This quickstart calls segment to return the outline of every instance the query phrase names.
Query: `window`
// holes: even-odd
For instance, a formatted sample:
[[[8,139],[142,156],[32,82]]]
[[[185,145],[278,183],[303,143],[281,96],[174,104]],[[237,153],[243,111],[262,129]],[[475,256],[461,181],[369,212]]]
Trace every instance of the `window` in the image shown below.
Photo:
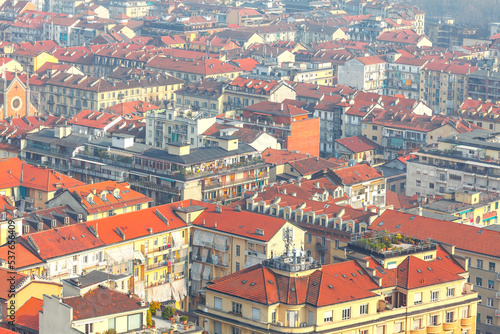
[[[91,324],[86,324],[85,327],[85,333],[88,334],[93,333],[93,323],[89,323]]]
[[[214,297],[214,308],[218,310],[222,310],[222,299],[217,297]]]
[[[222,326],[221,322],[215,321],[214,322],[214,334],[222,334]]]
[[[482,286],[482,278],[480,277],[476,277],[476,286]]]
[[[232,334],[239,334],[241,333],[241,329],[237,327],[232,327]]]
[[[483,260],[477,259],[477,268],[479,269],[483,269]]]
[[[439,291],[431,291],[431,302],[433,302],[438,301],[439,297]]]
[[[372,136],[372,140],[375,141],[377,141],[378,137],[377,139],[377,136]]]
[[[414,330],[421,329],[422,327],[422,321],[423,319],[419,318],[421,319],[414,319],[413,322],[413,328]]]
[[[364,304],[360,306],[360,313],[361,315],[368,314],[368,304]]]
[[[493,317],[491,316],[487,316],[486,319],[486,324],[491,325],[493,324]]]
[[[374,130],[378,130],[378,126],[374,125],[372,125],[372,129]]]
[[[422,303],[422,292],[418,292],[420,293],[415,293],[414,298],[414,303],[415,305],[418,304]]]
[[[455,288],[447,288],[447,297],[451,297],[455,296]]]
[[[77,265],[74,265],[72,270],[73,272],[73,274],[77,274]]]
[[[271,315],[271,321],[272,323],[276,323],[276,310],[274,310]]]
[[[349,306],[348,308],[344,308],[342,311],[342,320],[346,320],[351,318],[351,309]]]
[[[448,323],[452,323],[454,320],[454,312],[446,312],[446,322]]]
[[[324,322],[329,322],[333,321],[333,311],[325,311],[324,314]]]
[[[493,289],[495,288],[494,283],[494,281],[492,280],[488,280],[488,289]]]
[[[240,247],[238,244],[236,247],[236,256],[240,256]]]
[[[430,318],[430,323],[428,323],[432,326],[437,326],[438,324],[438,315],[431,315]]]
[[[257,320],[261,321],[260,320],[260,309],[256,308],[252,308],[252,319]]]
[[[239,303],[232,302],[232,312],[236,314],[241,315],[242,313],[242,305],[243,304]]]
[[[430,189],[434,189],[434,183],[429,183],[429,187]]]
[[[141,204],[138,204],[136,205],[136,209],[137,211],[141,210],[141,206],[142,208]]]
[[[308,233],[307,238],[309,245],[312,241],[312,234],[310,233]]]
[[[240,263],[238,262],[237,261],[235,265],[236,271],[239,271],[240,269]]]
[[[426,255],[424,256],[424,260],[428,261],[426,260],[432,260],[433,259],[433,255],[431,253],[430,255]]]
[[[489,271],[495,271],[495,263],[493,262],[489,262]],[[498,204],[499,203],[496,203],[496,207]],[[495,208],[498,209],[498,207]]]
[[[359,334],[368,334],[368,330],[361,330],[360,329]]]
[[[394,333],[399,333],[403,331],[403,322],[396,322],[394,325]]]
[[[462,310],[462,318],[469,318],[469,308],[467,307],[463,307]]]
[[[487,301],[487,306],[489,307],[493,307],[493,298],[489,298],[488,296]]]
[[[420,180],[416,180],[416,186],[421,186],[421,181]]]

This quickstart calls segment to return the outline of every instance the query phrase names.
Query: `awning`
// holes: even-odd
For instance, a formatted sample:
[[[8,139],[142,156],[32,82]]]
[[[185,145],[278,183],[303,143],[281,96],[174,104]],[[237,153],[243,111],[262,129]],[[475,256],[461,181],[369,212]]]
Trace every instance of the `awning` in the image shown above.
[[[183,243],[182,237],[180,231],[176,231],[172,232],[173,247],[180,247]]]
[[[498,217],[496,216],[491,216],[493,217],[489,217],[482,220],[484,222],[489,221],[493,219],[496,219]]]
[[[172,299],[175,299],[176,301],[180,301],[184,299],[187,295],[186,282],[185,278],[180,280],[175,281],[171,284],[172,286]]]
[[[226,250],[227,252],[227,236],[219,235],[215,235],[214,240],[214,246],[216,250],[225,252]]]
[[[148,296],[147,301],[150,302],[154,301],[163,302],[168,301],[173,299],[172,296],[172,291],[171,284],[161,284],[163,285],[155,286],[147,288]]]
[[[145,263],[146,261],[145,257],[142,252],[138,251],[135,251],[134,254],[134,259],[137,260],[141,261],[141,263]]]
[[[263,263],[262,262],[262,260],[256,257],[252,256],[247,256],[247,260],[244,265],[244,268],[248,268],[257,264]]]
[[[145,299],[145,285],[144,281],[134,281],[134,294],[138,295],[141,299]]]
[[[201,260],[204,262],[206,262],[208,257],[209,252],[208,252],[209,250],[205,248],[202,249]]]
[[[474,210],[472,209],[467,209],[463,211],[460,211],[459,213],[460,215],[471,212]]]
[[[109,165],[106,165],[101,167],[102,170],[107,170],[115,172],[128,172],[128,169],[123,168],[119,167],[117,167]]]
[[[203,279],[208,281],[210,280],[211,272],[211,265],[206,265],[204,266],[203,275]]]
[[[200,281],[201,280],[202,264],[198,262],[193,262],[192,266],[191,267],[191,279],[194,280]]]
[[[134,259],[135,257],[135,252],[132,244],[129,244],[125,245],[106,250],[105,251],[108,256],[108,261],[112,263],[108,263],[110,264],[117,264],[127,262]]]
[[[195,230],[195,232],[193,238],[193,245],[208,247],[213,247],[213,245],[215,234],[210,232],[198,230]]]

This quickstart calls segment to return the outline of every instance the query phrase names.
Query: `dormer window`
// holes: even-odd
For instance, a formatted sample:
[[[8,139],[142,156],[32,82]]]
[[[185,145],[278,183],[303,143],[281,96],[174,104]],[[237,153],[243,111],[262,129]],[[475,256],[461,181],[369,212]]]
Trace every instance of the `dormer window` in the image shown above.
[[[55,219],[52,219],[51,222],[51,228],[55,228],[57,225],[55,224],[57,224]]]
[[[259,211],[260,213],[264,213],[264,205],[260,205],[259,207]]]
[[[69,225],[69,217],[64,217],[64,225]]]
[[[314,219],[313,215],[309,215],[308,218],[308,223],[313,224],[314,223]]]
[[[275,216],[277,215],[277,208],[274,208],[274,206],[271,210],[271,214]]]
[[[0,216],[1,220],[6,220],[6,213],[5,212],[1,212]]]
[[[24,234],[28,234],[29,232],[29,225],[24,225],[23,228],[23,232]]]
[[[326,226],[326,221],[328,220],[324,217],[322,217],[321,220],[321,224],[322,226]]]

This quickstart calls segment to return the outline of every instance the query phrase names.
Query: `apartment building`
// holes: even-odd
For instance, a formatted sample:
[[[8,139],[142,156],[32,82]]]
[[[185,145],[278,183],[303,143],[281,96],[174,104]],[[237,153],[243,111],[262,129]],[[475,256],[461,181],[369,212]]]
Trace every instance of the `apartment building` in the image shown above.
[[[455,116],[459,117],[482,128],[496,132],[500,131],[500,119],[498,118],[500,114],[500,107],[499,102],[489,100],[473,99],[469,96],[460,106],[456,111]]]
[[[173,109],[166,109],[159,111],[150,112],[146,113],[146,144],[156,147],[166,148],[169,143],[174,143],[178,142],[187,143],[193,148],[203,147],[204,143],[201,135],[216,122],[216,116],[206,117],[204,113],[200,111],[196,111],[192,109],[183,110],[177,108]]]
[[[418,100],[420,97],[420,70],[427,64],[428,60],[423,59],[416,57],[414,58],[404,57],[399,53],[387,54],[388,63],[387,70],[387,88],[383,90],[386,95],[401,95],[409,99],[414,99]]]
[[[205,293],[203,289],[207,286],[208,282],[251,267],[284,252],[284,235],[290,235],[291,240],[297,249],[303,247],[304,241],[304,230],[292,224],[285,219],[277,217],[268,217],[264,219],[256,213],[241,210],[241,206],[235,206],[231,209],[226,207],[214,207],[192,206],[187,208],[179,209],[190,213],[192,217],[197,217],[193,222],[191,280],[191,295],[197,297],[203,306]]]
[[[431,62],[424,65],[420,74],[420,87],[424,88],[420,92],[420,99],[435,111],[435,113],[441,114],[452,115],[460,105],[468,96],[469,75],[477,71],[479,69],[466,63],[455,63]]]
[[[384,156],[386,160],[394,159],[399,156],[401,151],[406,152],[410,152],[421,148],[428,145],[437,143],[440,138],[465,133],[479,128],[478,127],[462,119],[454,119],[448,116],[440,115],[427,116],[425,115],[417,115],[404,112],[382,111],[375,111],[363,120],[362,135],[372,140],[381,146],[384,150]]]
[[[500,73],[496,70],[488,70],[480,69],[470,74],[469,77],[468,96],[475,100],[479,100],[480,99],[484,101],[488,100],[496,101],[500,101]]]
[[[351,332],[361,333],[442,332],[446,331],[468,333],[474,332],[478,297],[467,280],[466,267],[456,261],[445,251],[437,253],[441,260],[424,260],[421,254],[402,255],[390,267],[387,262],[381,265],[372,257],[357,261],[350,261],[322,266],[317,261],[305,256],[299,250],[265,261],[261,264],[214,281],[211,285],[206,287],[206,305],[200,305],[197,311],[205,330],[215,333],[240,332],[245,334],[253,332],[300,333],[342,333]]]
[[[339,139],[335,140],[335,151],[337,158],[343,158],[347,160],[355,161],[358,163],[366,162],[369,164],[375,164],[379,163],[380,157],[380,146],[369,139],[361,135]]]
[[[473,291],[478,294],[479,301],[477,305],[477,316],[474,322],[477,327],[475,332],[483,334],[492,334],[500,331],[500,319],[498,310],[500,306],[498,297],[500,288],[499,281],[499,267],[500,269],[498,243],[494,241],[498,236],[498,231],[479,228],[471,226],[399,212],[387,210],[369,227],[378,231],[383,230],[424,240],[429,239],[442,243],[446,249],[453,248],[458,261],[463,263],[466,259],[469,276],[467,285],[473,285]]]
[[[161,71],[170,75],[188,82],[194,82],[208,78],[222,78],[233,79],[243,73],[243,69],[214,58],[200,59],[186,59],[170,58],[163,56],[156,56],[148,61],[146,65],[146,69]]]
[[[333,182],[342,185],[344,193],[349,197],[349,205],[354,208],[367,209],[371,207],[383,208],[386,204],[386,181],[382,174],[375,169],[365,164],[361,164],[350,167],[346,167],[328,171],[327,176],[331,178]]]
[[[498,221],[498,209],[500,198],[497,192],[489,192],[472,189],[458,189],[452,192],[447,192],[442,195],[442,199],[430,199],[427,204],[422,204],[422,209],[430,213],[436,213],[444,215],[450,215],[455,216],[457,221],[463,224],[472,224],[481,227],[481,225],[495,225]]]
[[[306,231],[304,243],[304,249],[306,256],[310,256],[322,264],[330,264],[334,262],[334,258],[344,252],[341,248],[349,242],[351,234],[365,231],[378,215],[371,210],[365,211],[340,205],[348,202],[348,196],[343,193],[343,187],[331,184],[325,177],[307,182],[299,182],[281,185],[269,190],[255,191],[251,197],[247,198],[243,204],[246,210],[260,213],[272,217],[281,217],[292,222]],[[304,193],[314,193],[311,199]],[[274,190],[280,189],[279,194]]]
[[[109,17],[116,17],[120,15],[124,15],[130,18],[141,18],[149,15],[149,12],[151,8],[151,4],[145,1],[139,0],[127,0],[126,2],[122,1],[118,1],[110,1],[108,9],[109,9]]]
[[[198,83],[192,83],[186,84],[180,89],[175,92],[175,107],[179,108],[190,109],[193,111],[198,111],[208,116],[216,116],[223,112],[224,90],[224,83],[222,82],[211,79],[205,79]]]
[[[295,91],[291,85],[283,81],[249,79],[241,77],[237,77],[225,86],[224,91],[224,100],[225,110],[233,110],[237,108],[247,107],[265,101],[280,103],[287,99],[293,100],[297,97]]]
[[[386,87],[387,71],[387,62],[384,56],[366,56],[364,57],[357,57],[346,61],[343,65],[338,67],[338,83],[344,85],[360,90],[382,94]]]
[[[418,195],[427,196],[439,195],[464,188],[490,192],[497,192],[500,187],[500,172],[498,161],[500,150],[497,134],[486,130],[475,130],[463,134],[442,138],[438,142],[437,149],[427,149],[415,153],[417,159],[407,162],[407,183],[406,192],[408,196]]]
[[[297,151],[315,156],[319,156],[319,132],[320,122],[319,118],[309,118],[309,111],[302,108],[307,106],[307,103],[299,101],[286,99],[279,103],[278,102],[264,101],[250,105],[238,111],[237,115],[234,117],[235,123],[242,123],[244,128],[253,129],[263,131],[277,138],[281,147],[293,151]],[[225,121],[231,122],[230,118]]]
[[[101,78],[60,72],[51,76],[37,75],[31,79],[32,84],[38,83],[43,89],[43,93],[38,102],[40,112],[53,113],[60,115],[75,115],[84,109],[95,110],[112,106],[124,102],[136,100],[145,101],[154,104],[160,104],[164,101],[174,101],[174,91],[180,88],[183,81],[158,72],[135,70],[122,67],[116,69],[105,78]]]
[[[51,199],[47,203],[48,208],[57,207],[61,205],[67,205],[75,212],[79,214],[86,221],[90,221],[107,217],[123,214],[128,212],[137,211],[147,208],[152,199],[142,194],[131,189],[129,184],[125,182],[118,182],[110,180],[91,184],[74,186],[59,192]]]

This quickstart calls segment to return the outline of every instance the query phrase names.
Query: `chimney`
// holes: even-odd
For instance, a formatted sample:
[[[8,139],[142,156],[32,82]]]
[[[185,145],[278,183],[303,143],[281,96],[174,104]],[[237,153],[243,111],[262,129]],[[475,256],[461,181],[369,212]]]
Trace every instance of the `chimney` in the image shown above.
[[[215,212],[218,213],[222,213],[222,207],[218,206],[215,207]]]
[[[420,205],[418,208],[418,215],[421,216],[422,216],[423,212],[423,209]]]
[[[214,224],[214,228],[217,228],[217,221],[215,221]]]
[[[148,228],[149,233],[152,234],[153,234],[153,228],[149,227],[151,228]]]

